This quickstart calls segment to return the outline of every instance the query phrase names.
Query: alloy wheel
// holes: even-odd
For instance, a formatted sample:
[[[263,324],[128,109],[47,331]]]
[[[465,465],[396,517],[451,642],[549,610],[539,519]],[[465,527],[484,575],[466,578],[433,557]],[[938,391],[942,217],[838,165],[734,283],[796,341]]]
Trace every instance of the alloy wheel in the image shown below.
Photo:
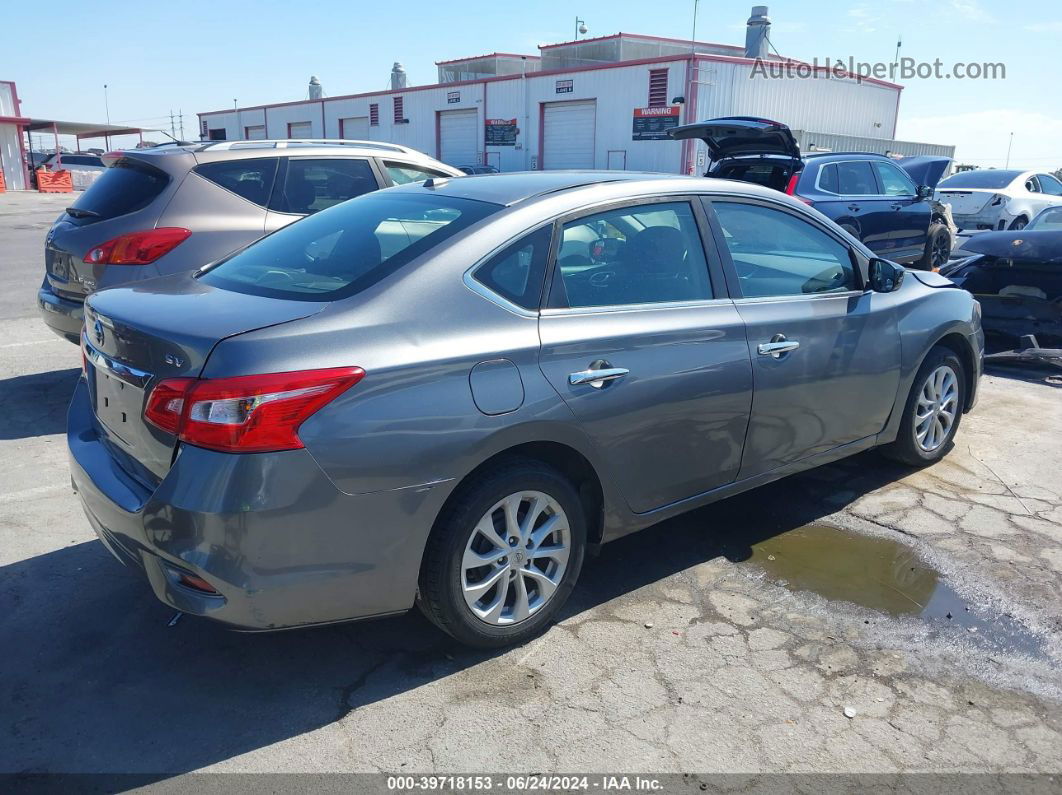
[[[553,597],[564,576],[571,551],[571,533],[567,516],[557,501],[545,493],[537,491],[520,491],[501,499],[484,514],[474,527],[466,544],[461,565],[461,588],[466,604],[475,616],[487,624],[501,626],[517,624],[538,613]]]
[[[915,408],[914,430],[917,443],[924,452],[934,452],[945,442],[955,422],[958,411],[958,378],[953,368],[945,364],[936,368],[928,375],[919,392]]]
[[[931,260],[931,266],[934,268],[939,268],[946,264],[950,255],[951,245],[950,237],[940,233],[933,241]]]

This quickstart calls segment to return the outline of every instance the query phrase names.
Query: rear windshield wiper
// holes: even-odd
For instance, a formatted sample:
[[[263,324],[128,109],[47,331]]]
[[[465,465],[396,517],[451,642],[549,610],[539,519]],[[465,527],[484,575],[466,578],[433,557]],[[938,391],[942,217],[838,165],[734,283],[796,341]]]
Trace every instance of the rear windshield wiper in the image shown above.
[[[74,207],[68,207],[64,209],[66,213],[76,218],[102,218],[101,214],[95,211]]]

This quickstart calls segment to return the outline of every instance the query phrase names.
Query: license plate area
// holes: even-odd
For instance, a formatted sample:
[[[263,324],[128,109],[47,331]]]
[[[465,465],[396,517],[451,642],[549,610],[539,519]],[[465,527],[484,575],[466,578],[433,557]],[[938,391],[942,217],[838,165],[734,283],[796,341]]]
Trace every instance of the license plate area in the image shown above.
[[[95,366],[95,406],[97,418],[110,432],[127,446],[131,446],[136,430],[139,425],[143,402],[143,390],[111,374],[103,368]]]

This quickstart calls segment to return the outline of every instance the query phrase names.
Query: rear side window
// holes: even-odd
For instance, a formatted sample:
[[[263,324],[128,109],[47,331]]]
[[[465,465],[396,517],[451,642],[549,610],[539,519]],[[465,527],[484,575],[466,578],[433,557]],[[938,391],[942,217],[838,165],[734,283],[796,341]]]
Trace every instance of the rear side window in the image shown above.
[[[844,195],[878,195],[878,188],[870,163],[866,161],[842,161],[836,163],[839,185],[839,194]]]
[[[307,215],[312,214],[358,196],[377,190],[378,184],[369,162],[365,159],[348,158],[318,159],[290,158],[283,186],[274,196],[271,208],[279,212]]]
[[[552,235],[552,226],[547,226],[525,236],[493,257],[474,273],[474,279],[511,302],[525,309],[535,310],[539,308],[547,258]]]
[[[72,206],[78,210],[84,211],[87,220],[100,220],[113,218],[143,209],[158,197],[171,180],[166,173],[137,159],[121,158],[103,172]]]
[[[274,181],[277,167],[277,158],[253,159],[225,161],[202,164],[195,169],[196,173],[251,202],[262,207],[267,205]]]
[[[349,297],[373,285],[422,254],[476,222],[501,209],[500,205],[452,197],[398,194],[382,190],[332,208],[285,227],[223,261],[199,276],[205,283],[237,292],[291,300],[330,301]]]

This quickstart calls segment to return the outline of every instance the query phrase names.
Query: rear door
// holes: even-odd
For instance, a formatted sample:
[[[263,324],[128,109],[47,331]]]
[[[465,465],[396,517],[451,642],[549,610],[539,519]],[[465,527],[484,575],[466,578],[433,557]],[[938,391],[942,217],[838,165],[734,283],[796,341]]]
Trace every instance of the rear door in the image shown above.
[[[540,315],[541,369],[594,443],[633,511],[641,513],[733,482],[738,471],[751,401],[751,368],[743,324],[725,290],[720,263],[708,259],[702,239],[704,214],[696,200],[670,196],[596,208],[578,213],[560,221],[547,306]]]
[[[841,238],[797,211],[771,202],[715,197],[706,206],[712,214],[713,227],[737,310],[747,329],[748,346],[754,372],[755,392],[739,478],[750,477],[880,432],[889,416],[899,383],[899,341],[893,295],[863,291],[851,251]]]
[[[276,185],[269,202],[269,209],[265,221],[266,231],[273,231],[294,221],[352,198],[377,190],[380,186],[380,181],[371,158],[288,157],[282,159]]]
[[[895,241],[889,225],[892,201],[881,194],[875,173],[869,160],[839,160],[820,166],[815,185],[817,192],[828,197],[824,199],[816,197],[815,207],[863,242],[876,253],[884,257],[892,257]]]

